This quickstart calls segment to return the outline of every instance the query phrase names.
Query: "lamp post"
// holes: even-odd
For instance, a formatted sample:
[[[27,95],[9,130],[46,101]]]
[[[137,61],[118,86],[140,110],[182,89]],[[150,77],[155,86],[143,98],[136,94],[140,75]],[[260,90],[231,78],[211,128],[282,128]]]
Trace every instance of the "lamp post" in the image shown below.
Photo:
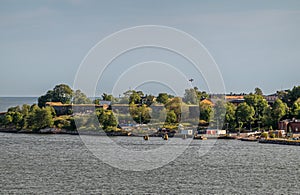
[[[228,134],[228,127],[229,123],[227,121],[226,126],[226,134]]]
[[[141,122],[142,120],[142,112],[140,110],[140,125],[143,123]]]

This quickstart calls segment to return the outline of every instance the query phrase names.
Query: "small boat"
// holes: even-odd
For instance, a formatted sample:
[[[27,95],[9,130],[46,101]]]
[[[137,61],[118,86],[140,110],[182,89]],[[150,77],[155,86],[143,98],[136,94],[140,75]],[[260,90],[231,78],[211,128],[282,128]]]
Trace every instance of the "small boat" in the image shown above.
[[[192,138],[194,139],[207,140],[207,137],[205,137],[201,135],[196,135]]]
[[[148,139],[149,141],[149,136],[148,135],[144,135],[143,138],[143,139],[147,141]]]
[[[164,134],[163,138],[164,140],[168,140],[168,134]]]

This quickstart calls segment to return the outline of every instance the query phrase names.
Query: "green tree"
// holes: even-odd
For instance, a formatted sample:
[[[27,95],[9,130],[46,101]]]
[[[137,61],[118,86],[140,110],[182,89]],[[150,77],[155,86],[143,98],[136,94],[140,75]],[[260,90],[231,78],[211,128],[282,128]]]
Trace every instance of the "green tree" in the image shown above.
[[[75,122],[73,117],[65,115],[65,116],[56,117],[54,120],[54,125],[56,128],[65,129],[68,131],[74,131],[76,128]]]
[[[40,107],[35,104],[33,104],[30,108],[28,116],[26,121],[27,125],[27,126],[29,129],[33,129],[34,123],[35,123],[34,118],[37,112],[37,110],[41,109]]]
[[[22,111],[21,111],[24,117],[28,116],[30,108],[30,105],[26,104],[23,104],[22,107]]]
[[[22,128],[22,129],[26,129],[27,127],[27,120],[29,113],[30,109],[30,105],[26,104],[22,105],[22,107],[21,112],[23,116],[21,123],[20,121]]]
[[[56,102],[60,102],[64,104],[66,104],[71,103],[72,95],[73,95],[73,91],[69,86],[64,84],[59,84],[61,85],[56,85],[53,90],[53,101]]]
[[[109,130],[114,129],[116,128],[118,123],[117,124],[117,120],[114,115],[112,111],[110,110],[105,110],[102,108],[98,109],[96,109],[96,114],[98,118],[99,122],[102,126],[103,130]]]
[[[174,111],[172,110],[171,110],[167,112],[167,114],[165,122],[166,124],[173,125],[177,123],[177,117]]]
[[[39,97],[38,100],[38,105],[40,108],[46,106],[44,105],[48,102],[52,102],[53,100],[53,90],[48,90],[46,94]]]
[[[236,117],[239,122],[248,123],[254,122],[253,121],[253,119],[255,112],[253,107],[248,105],[248,104],[244,102],[242,103],[237,106],[236,113]]]
[[[292,107],[293,103],[299,98],[300,98],[300,86],[294,86],[292,90],[289,90],[277,92],[277,93],[279,97],[283,102],[287,104],[288,107]]]
[[[129,100],[130,95],[135,91],[133,90],[128,90],[123,93],[124,97],[127,97]]]
[[[254,91],[255,91],[254,94],[257,95],[261,95],[262,97],[263,93],[262,90],[260,88],[256,87]]]
[[[292,107],[291,109],[292,115],[292,116],[296,118],[300,118],[300,103],[296,102],[295,102]]]
[[[8,112],[6,114],[6,121],[7,125],[11,125],[15,128],[19,130],[25,128],[26,128],[26,119],[28,115],[30,107],[29,105],[24,104],[21,110],[20,106],[12,107],[8,108]],[[3,122],[5,121],[4,119]]]
[[[285,103],[284,103],[279,99],[277,99],[272,106],[273,107],[269,106],[264,110],[263,124],[264,126],[269,128],[270,126],[272,129],[276,129],[278,125],[278,123],[282,117],[286,115],[287,111],[287,107]]]
[[[146,124],[150,122],[151,118],[150,114],[151,110],[152,109],[148,107],[145,105],[140,105],[142,106],[132,105],[134,104],[130,105],[130,114],[135,122],[137,123]]]
[[[142,99],[142,103],[148,106],[151,106],[153,104],[155,96],[151,95],[147,95],[143,98]]]
[[[269,128],[270,126],[274,126],[274,128],[276,124],[276,120],[274,120],[272,111],[272,107],[270,106],[269,106],[265,108],[263,116],[262,121],[264,127],[268,127]]]
[[[188,104],[197,104],[198,100],[197,94],[195,89],[193,88],[189,89],[185,89],[185,93],[183,98],[183,102],[187,103]]]
[[[200,101],[204,99],[206,99],[210,96],[204,91],[200,91],[197,87],[194,87],[195,92],[196,92],[198,102],[199,101]]]
[[[249,106],[253,107],[255,112],[254,119],[255,120],[261,120],[263,116],[263,113],[264,109],[268,106],[268,104],[266,100],[262,95],[254,94],[250,94],[245,96],[244,97],[245,101]]]
[[[156,99],[157,102],[159,103],[166,104],[168,102],[169,98],[168,94],[166,93],[159,93]]]
[[[13,118],[10,114],[6,114],[4,118],[4,121],[3,122],[5,126],[5,129],[9,124],[10,126],[13,120]]]
[[[24,126],[23,114],[20,112],[13,112],[12,115],[12,119],[13,117],[12,123],[15,125],[16,129],[22,129]]]
[[[282,117],[286,115],[287,111],[287,105],[284,103],[279,99],[276,99],[272,107],[272,115],[273,119],[277,122],[279,122]]]
[[[38,130],[49,127],[52,127],[54,122],[53,117],[53,111],[50,107],[46,107],[40,108],[36,105],[33,105],[31,108],[30,113],[29,111],[28,122],[29,128],[35,130],[35,131]]]
[[[103,123],[102,123],[104,131],[105,130],[112,129],[116,128],[117,124],[117,121],[115,117],[114,116],[112,111],[106,111],[105,113],[104,111]]]
[[[210,122],[211,118],[213,115],[213,109],[211,104],[208,104],[204,102],[200,102],[199,104],[200,112],[200,120],[203,120],[207,122],[208,123]]]
[[[99,99],[95,99],[91,102],[94,104],[100,105],[100,101],[102,100]]]
[[[129,98],[129,104],[141,104],[142,102],[143,93],[140,91],[136,92],[138,91],[133,91]]]
[[[98,118],[100,124],[104,124],[103,123],[105,119],[105,112],[103,108],[97,108],[96,111],[96,115]]]
[[[180,97],[176,97],[166,103],[165,106],[165,108],[169,111],[173,110],[176,115],[176,117],[177,121],[175,122],[179,123],[181,120],[181,115],[182,111],[181,109],[182,101]]]
[[[60,102],[64,104],[72,103],[71,102],[73,94],[73,91],[68,85],[62,84],[59,85],[56,85],[53,90],[49,90],[45,95],[39,97],[38,100],[38,106],[40,107],[44,107],[47,101],[48,102]]]
[[[300,99],[300,86],[294,86],[289,95],[290,99],[290,102],[295,102],[299,97]]]
[[[108,118],[108,126],[112,127],[116,127],[118,123],[117,122],[117,121],[112,112],[111,113]]]
[[[107,101],[113,101],[113,99],[114,99],[112,95],[110,94],[103,93],[101,96],[102,96],[102,100]]]
[[[231,129],[234,129],[236,126],[236,115],[235,117],[236,113],[235,115],[236,110],[236,106],[233,104],[229,102],[227,102],[226,105],[225,123],[228,123],[229,126],[227,126]]]
[[[21,112],[21,110],[19,106],[14,106],[16,107],[12,107],[8,108],[7,112]]]
[[[91,101],[84,93],[79,90],[76,90],[73,95],[73,103],[76,104],[90,104],[91,102]]]

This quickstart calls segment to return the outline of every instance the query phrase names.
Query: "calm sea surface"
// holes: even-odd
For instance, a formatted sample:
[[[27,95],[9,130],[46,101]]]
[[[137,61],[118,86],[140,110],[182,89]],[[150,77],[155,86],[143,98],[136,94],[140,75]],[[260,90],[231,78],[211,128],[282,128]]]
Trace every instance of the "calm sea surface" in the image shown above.
[[[300,148],[296,146],[273,145],[239,141],[235,140],[219,140],[214,143],[212,148],[204,156],[199,156],[201,140],[194,140],[185,152],[175,160],[164,166],[150,171],[142,171],[138,172],[121,170],[110,166],[95,157],[85,146],[79,136],[65,135],[35,135],[0,133],[0,194],[16,193],[21,194],[37,193],[50,194],[137,194],[151,193],[158,194],[185,194],[189,193],[196,194],[300,194]],[[112,137],[116,143],[121,143],[131,149],[138,149],[146,146],[140,137]],[[160,147],[164,141],[160,138],[150,138],[151,144],[147,145],[147,149]],[[208,144],[214,140],[206,140]],[[123,163],[129,163],[125,159]]]
[[[8,108],[11,107],[19,105],[20,107],[24,104],[28,104],[31,105],[35,103],[37,103],[37,97],[0,97],[0,112],[3,112],[7,111]]]

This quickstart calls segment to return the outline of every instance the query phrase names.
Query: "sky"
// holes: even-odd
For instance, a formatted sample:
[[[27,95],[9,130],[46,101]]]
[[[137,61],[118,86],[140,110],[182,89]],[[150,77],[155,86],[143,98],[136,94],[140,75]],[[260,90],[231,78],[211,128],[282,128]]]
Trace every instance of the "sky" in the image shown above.
[[[300,61],[300,0],[253,0],[249,1],[231,0],[214,0],[210,1],[192,0],[187,1],[171,0],[121,0],[117,1],[69,0],[20,1],[12,0],[0,0],[0,96],[40,96],[58,84],[63,83],[73,86],[76,75],[81,63],[90,50],[100,41],[106,37],[120,30],[141,25],[161,25],[171,27],[186,32],[203,44],[218,66],[224,82],[226,92],[245,93],[253,92],[255,87],[261,88],[265,94],[270,94],[278,90],[291,88],[300,85],[299,67]],[[106,70],[105,76],[99,79],[97,86],[97,95],[105,92],[110,93],[119,76],[138,63],[149,61],[157,61],[164,62],[178,68],[186,77],[194,79],[193,86],[197,86],[201,90],[208,90],[208,85],[200,75],[195,73],[187,61],[174,53],[160,49],[150,48],[141,48],[143,49],[128,52],[112,62]],[[137,85],[141,89],[154,94],[163,90],[172,91],[169,87],[156,82],[150,83],[137,83],[135,87],[125,81],[121,83],[128,89],[136,89]],[[158,68],[156,70],[147,72],[154,75]],[[138,75],[140,70],[138,69],[133,74]]]

